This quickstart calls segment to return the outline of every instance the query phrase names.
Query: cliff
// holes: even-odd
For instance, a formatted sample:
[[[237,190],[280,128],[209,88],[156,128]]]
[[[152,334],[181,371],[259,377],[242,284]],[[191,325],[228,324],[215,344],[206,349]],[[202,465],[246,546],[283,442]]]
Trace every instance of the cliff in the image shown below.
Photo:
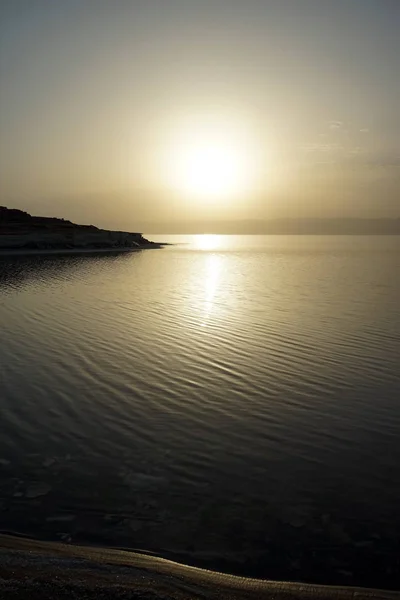
[[[118,231],[111,231],[100,229],[92,225],[78,225],[67,220],[48,217],[36,217],[20,210],[0,207],[0,251],[43,250],[100,250],[136,249],[160,246],[147,240],[139,233],[133,233]]]

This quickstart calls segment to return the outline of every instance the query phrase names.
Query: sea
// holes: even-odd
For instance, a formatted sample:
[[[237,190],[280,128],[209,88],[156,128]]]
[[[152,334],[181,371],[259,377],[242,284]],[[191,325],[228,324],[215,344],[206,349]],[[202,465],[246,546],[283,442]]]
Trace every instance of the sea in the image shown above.
[[[400,236],[149,236],[151,240],[169,242],[169,247],[125,253],[0,257],[0,531],[68,543],[135,549],[193,565],[246,576],[295,581],[400,589]]]

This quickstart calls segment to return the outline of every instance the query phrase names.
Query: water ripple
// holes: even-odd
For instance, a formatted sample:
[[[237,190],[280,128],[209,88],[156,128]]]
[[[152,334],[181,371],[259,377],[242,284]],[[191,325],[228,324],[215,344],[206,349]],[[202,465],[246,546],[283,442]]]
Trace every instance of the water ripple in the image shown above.
[[[319,545],[343,544],[347,534],[338,527],[350,531],[370,548],[368,535],[400,535],[399,495],[400,383],[400,302],[399,241],[393,238],[353,241],[312,239],[308,250],[302,240],[270,239],[230,249],[226,241],[218,250],[204,251],[182,246],[163,251],[108,257],[49,257],[0,260],[0,315],[2,342],[0,353],[1,399],[0,469],[13,465],[13,477],[0,484],[0,497],[23,499],[23,479],[43,477],[43,464],[54,464],[51,484],[55,511],[62,505],[82,516],[78,529],[89,536],[93,515],[120,514],[121,529],[102,529],[109,543],[128,543],[132,526],[138,543],[150,547],[155,536],[167,547],[198,545],[199,552],[220,551],[234,562],[238,556],[230,544],[238,544],[256,565],[269,542],[274,548],[293,547],[293,531],[304,521]],[[23,511],[15,504],[8,517],[32,530],[42,505]],[[358,518],[362,512],[369,520],[361,535]],[[168,524],[184,520],[185,526],[173,532]],[[212,518],[219,505],[227,508],[219,518]],[[211,524],[215,537],[210,541],[205,534]],[[226,530],[238,532],[233,543]]]

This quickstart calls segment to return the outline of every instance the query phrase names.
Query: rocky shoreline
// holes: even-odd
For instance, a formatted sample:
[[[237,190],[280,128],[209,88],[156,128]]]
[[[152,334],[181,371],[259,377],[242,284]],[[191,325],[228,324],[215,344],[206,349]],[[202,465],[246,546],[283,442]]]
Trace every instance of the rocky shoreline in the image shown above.
[[[110,231],[98,228],[92,225],[78,225],[66,220],[47,217],[36,217],[19,210],[0,207],[0,255],[56,253],[75,253],[128,251],[162,247],[162,244],[155,243],[148,240],[140,233],[135,233],[120,231]]]

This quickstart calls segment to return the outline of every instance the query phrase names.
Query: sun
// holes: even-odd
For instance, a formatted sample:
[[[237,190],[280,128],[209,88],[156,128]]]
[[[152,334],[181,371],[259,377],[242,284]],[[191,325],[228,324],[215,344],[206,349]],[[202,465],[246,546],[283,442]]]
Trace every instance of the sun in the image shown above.
[[[235,132],[220,128],[213,128],[201,127],[189,129],[173,140],[168,153],[167,170],[170,184],[181,193],[186,196],[204,201],[210,201],[226,199],[242,193],[250,187],[252,172],[247,146]]]
[[[244,183],[245,176],[244,161],[239,148],[232,147],[229,143],[211,139],[200,143],[198,142],[186,148],[177,166],[182,191],[199,196],[212,198],[231,195],[241,190]]]

